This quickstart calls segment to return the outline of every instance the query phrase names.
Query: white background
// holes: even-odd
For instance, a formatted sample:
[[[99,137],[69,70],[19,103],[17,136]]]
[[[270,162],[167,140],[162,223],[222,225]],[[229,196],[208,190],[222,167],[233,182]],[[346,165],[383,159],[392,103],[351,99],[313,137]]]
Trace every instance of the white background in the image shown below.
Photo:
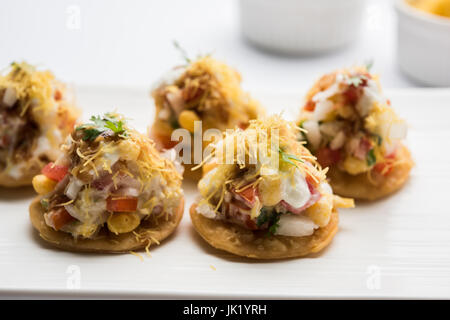
[[[351,46],[337,52],[320,56],[296,58],[279,56],[259,51],[247,43],[240,34],[238,0],[151,0],[94,0],[16,0],[3,1],[0,12],[0,37],[2,45],[0,52],[0,65],[5,66],[12,61],[24,59],[52,70],[60,79],[77,84],[149,86],[164,72],[183,61],[171,42],[176,39],[194,57],[199,53],[211,53],[238,69],[243,74],[244,84],[247,90],[268,89],[273,90],[284,89],[305,91],[318,76],[333,69],[363,62],[371,58],[375,60],[374,71],[380,73],[382,84],[388,88],[403,88],[415,85],[400,73],[395,57],[396,43],[396,15],[391,0],[369,0],[360,39]],[[73,13],[79,9],[79,28],[73,27]]]

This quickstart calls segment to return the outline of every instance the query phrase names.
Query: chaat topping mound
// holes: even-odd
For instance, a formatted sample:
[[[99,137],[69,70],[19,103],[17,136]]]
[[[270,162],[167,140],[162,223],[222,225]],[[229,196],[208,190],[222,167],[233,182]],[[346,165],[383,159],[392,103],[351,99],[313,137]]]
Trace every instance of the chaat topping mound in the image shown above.
[[[203,237],[213,245],[240,255],[252,256],[252,254],[242,253],[241,248],[227,249],[222,246],[214,244],[216,240],[207,238],[208,231],[202,229],[198,216],[200,215],[210,220],[227,225],[243,233],[253,232],[253,236],[265,238],[284,236],[294,239],[311,236],[318,230],[328,225],[337,207],[353,207],[353,200],[334,196],[332,191],[326,180],[326,170],[323,170],[310,153],[298,140],[299,129],[295,124],[276,116],[261,120],[251,120],[248,129],[238,129],[226,133],[223,140],[213,146],[210,157],[206,159],[203,165],[204,175],[198,185],[201,196],[191,213],[194,224]],[[296,251],[288,253],[270,254],[268,257],[277,257],[303,255],[307,253]],[[264,258],[262,253],[257,257]]]
[[[390,106],[390,101],[384,97],[377,78],[369,73],[369,67],[357,67],[349,69],[340,70],[322,77],[313,87],[306,96],[306,102],[302,110],[299,126],[306,130],[302,138],[307,141],[307,146],[313,153],[323,167],[335,167],[339,170],[351,175],[366,174],[372,183],[376,184],[392,171],[394,167],[402,164],[404,160],[399,156],[402,152],[402,146],[401,141],[406,137],[407,129],[406,123],[397,116]]]
[[[33,186],[41,196],[40,202],[44,215],[45,224],[54,230],[70,234],[73,238],[94,239],[134,232],[136,237],[142,236],[137,231],[149,224],[163,223],[178,214],[180,203],[183,197],[180,173],[176,171],[174,164],[159,153],[150,139],[130,128],[123,116],[113,113],[108,113],[102,116],[92,116],[90,122],[76,127],[62,147],[64,154],[53,163],[48,164],[33,180]]]
[[[202,121],[202,129],[206,130],[211,128],[223,130],[237,126],[244,128],[248,125],[249,119],[255,119],[261,111],[256,101],[252,99],[241,88],[241,77],[239,73],[225,64],[209,56],[205,56],[193,61],[189,60],[187,65],[174,68],[156,87],[152,93],[156,107],[156,115],[152,130],[152,134],[156,141],[164,148],[173,147],[174,143],[170,139],[173,129],[182,128],[194,133],[194,121]]]
[[[61,154],[59,147],[66,137],[72,130],[79,113],[74,106],[72,96],[62,83],[56,80],[50,71],[40,71],[25,62],[19,63],[13,62],[0,76],[0,185],[15,186],[30,184],[33,176],[49,161],[53,161]]]

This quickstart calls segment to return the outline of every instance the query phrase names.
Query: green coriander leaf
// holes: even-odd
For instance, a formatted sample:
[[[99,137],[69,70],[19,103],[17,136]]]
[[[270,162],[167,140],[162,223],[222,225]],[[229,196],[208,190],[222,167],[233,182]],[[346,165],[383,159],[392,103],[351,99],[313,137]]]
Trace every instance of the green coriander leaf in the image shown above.
[[[376,162],[376,157],[374,153],[374,149],[371,149],[367,154],[367,165],[369,166],[373,166]]]
[[[124,131],[122,125],[122,121],[117,121],[119,122],[115,123],[109,120],[106,120],[105,123],[104,127],[109,129],[112,131],[117,134],[121,134]]]
[[[279,214],[275,213],[272,217],[271,221],[269,223],[269,228],[267,233],[266,236],[273,236],[276,232],[279,226],[278,222],[279,222],[281,214]]]
[[[175,39],[173,42],[174,47],[179,51],[185,61],[189,64],[192,62],[190,58],[189,58],[185,49],[181,47],[181,46]]]
[[[374,134],[376,141],[377,145],[380,146],[381,146],[383,140],[381,136],[376,134]]]
[[[361,84],[362,84],[362,76],[353,76],[349,78],[348,77],[347,83],[352,86],[357,87]]]
[[[256,222],[257,226],[260,227],[267,223],[268,227],[268,231],[265,236],[270,236],[274,235],[279,226],[279,224],[278,224],[281,214],[274,211],[274,210],[266,208],[262,208]]]
[[[271,212],[267,209],[266,208],[262,208],[258,217],[257,216],[257,221],[256,223],[259,228],[261,226],[269,220]]]
[[[370,72],[371,68],[373,67],[374,61],[375,60],[372,59],[368,60],[365,64],[365,66],[368,72]]]
[[[125,130],[123,120],[117,120],[115,115],[108,113],[106,113],[103,117],[99,116],[91,116],[90,120],[91,123],[84,124],[77,127],[76,130],[83,130],[84,136],[81,138],[85,141],[92,141],[96,139],[99,135],[108,130],[110,130],[115,134],[116,134],[120,137],[126,137],[127,135]]]
[[[87,128],[85,129],[84,130],[84,134],[82,138],[85,141],[92,141],[96,139],[96,138],[103,132],[99,130],[94,128]]]
[[[49,206],[49,200],[47,198],[43,198],[40,200],[41,206],[42,206],[44,210],[48,210]]]

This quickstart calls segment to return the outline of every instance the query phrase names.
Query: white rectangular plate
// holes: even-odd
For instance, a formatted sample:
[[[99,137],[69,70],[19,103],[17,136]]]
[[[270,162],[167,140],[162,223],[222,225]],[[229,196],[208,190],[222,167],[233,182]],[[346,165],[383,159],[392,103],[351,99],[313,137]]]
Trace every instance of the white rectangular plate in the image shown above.
[[[387,93],[399,115],[411,124],[407,144],[411,149],[416,165],[406,186],[394,196],[372,203],[359,203],[355,209],[340,211],[340,229],[330,246],[319,254],[300,259],[268,262],[260,262],[243,259],[213,249],[196,234],[191,225],[188,210],[196,194],[195,184],[185,181],[186,205],[184,218],[175,234],[161,245],[151,248],[151,258],[142,253],[143,261],[131,254],[80,254],[56,250],[43,242],[32,228],[28,218],[28,206],[34,194],[31,188],[15,189],[0,189],[0,297],[42,297],[191,298],[363,298],[450,298],[450,208],[449,204],[450,160],[450,90],[392,90]],[[153,108],[146,88],[83,87],[78,89],[78,102],[84,109],[84,117],[115,109],[133,119],[132,124],[143,132],[153,119]],[[269,111],[278,113],[283,110],[286,118],[294,120],[301,102],[302,90],[296,92],[276,92],[256,95]]]

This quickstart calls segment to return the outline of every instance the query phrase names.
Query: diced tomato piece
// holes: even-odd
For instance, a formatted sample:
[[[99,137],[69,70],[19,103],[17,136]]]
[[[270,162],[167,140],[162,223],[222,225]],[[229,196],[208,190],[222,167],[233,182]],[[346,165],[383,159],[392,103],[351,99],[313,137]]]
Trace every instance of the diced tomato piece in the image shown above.
[[[333,165],[339,162],[341,158],[341,153],[340,149],[336,150],[333,150],[329,148],[325,147],[318,150],[316,155],[317,159],[317,160],[321,165],[323,168],[328,167]]]
[[[55,181],[60,181],[65,177],[68,172],[68,167],[66,166],[56,165],[52,162],[50,162],[43,168],[41,172],[47,177]]]
[[[126,196],[120,197],[109,196],[107,199],[107,210],[113,212],[135,212],[137,208],[137,205],[138,201],[137,197]]]
[[[66,224],[75,220],[75,218],[70,215],[62,206],[55,211],[52,211],[49,215],[49,217],[52,222],[54,229],[58,231],[60,229]]]
[[[56,90],[54,94],[54,98],[57,102],[58,101],[62,99],[62,94],[60,90]]]
[[[179,142],[180,141],[172,141],[170,136],[158,133],[152,130],[151,137],[156,143],[158,148],[161,149],[170,149],[175,147]]]
[[[388,165],[388,162],[380,162],[382,163],[377,163],[373,168],[375,171],[385,176],[386,176],[392,171],[393,167]],[[394,151],[393,153],[385,157],[385,159],[394,159],[396,155],[396,154]],[[389,166],[389,168],[387,169],[385,168]]]
[[[304,107],[305,112],[306,111],[310,111],[311,112],[315,110],[316,104],[314,101],[310,100],[309,100]]]
[[[253,230],[257,230],[258,228],[258,227],[254,220],[248,215],[246,216],[245,225],[249,228],[247,229]]]
[[[344,92],[344,96],[346,97],[347,102],[351,104],[355,104],[357,102],[358,98],[358,88],[353,86],[351,86]]]
[[[384,169],[389,165],[385,162],[381,162],[383,163],[378,163],[373,167],[373,171],[374,170],[379,173],[385,176],[387,176],[392,170],[392,166],[387,169]]]
[[[240,122],[238,125],[238,126],[240,129],[245,130],[248,126],[249,124],[244,122]]]
[[[316,181],[314,179],[311,175],[307,174],[305,178],[306,181],[311,192],[311,189],[317,187],[319,183]]]
[[[253,205],[257,196],[257,193],[256,188],[252,187],[249,187],[239,192],[234,191],[236,192],[235,193],[243,199],[247,204],[252,205]]]

